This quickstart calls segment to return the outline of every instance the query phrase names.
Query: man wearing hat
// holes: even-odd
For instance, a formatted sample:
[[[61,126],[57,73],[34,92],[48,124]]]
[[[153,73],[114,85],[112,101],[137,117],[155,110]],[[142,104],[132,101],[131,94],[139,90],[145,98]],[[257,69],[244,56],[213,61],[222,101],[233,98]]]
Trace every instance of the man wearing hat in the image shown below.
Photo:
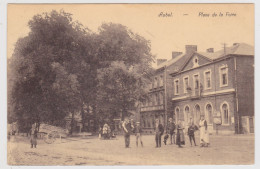
[[[141,135],[142,131],[142,127],[140,126],[140,122],[136,122],[136,125],[134,131],[135,131],[136,139],[136,145],[138,148],[138,140],[140,139],[141,146],[143,147],[142,136]]]
[[[175,145],[175,130],[176,126],[175,123],[174,123],[172,118],[169,118],[169,122],[167,126],[167,132],[170,136],[171,145],[173,142]]]
[[[163,135],[164,131],[163,125],[161,124],[158,118],[155,120],[155,129],[154,127],[155,133],[156,147],[157,148],[161,147],[161,136]]]
[[[131,124],[128,117],[126,117],[122,125],[124,133],[125,143],[125,147],[128,148],[129,148],[130,142],[130,136],[132,128]]]

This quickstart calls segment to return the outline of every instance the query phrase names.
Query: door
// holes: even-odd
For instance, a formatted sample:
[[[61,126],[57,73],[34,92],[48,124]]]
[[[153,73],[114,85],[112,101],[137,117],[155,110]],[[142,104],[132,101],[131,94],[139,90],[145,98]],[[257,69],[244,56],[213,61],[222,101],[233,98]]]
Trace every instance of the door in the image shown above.
[[[254,119],[251,117],[249,117],[249,131],[250,133],[254,133]]]
[[[200,118],[201,112],[200,111],[200,107],[197,103],[197,105],[195,105],[195,118],[194,123],[198,125]]]

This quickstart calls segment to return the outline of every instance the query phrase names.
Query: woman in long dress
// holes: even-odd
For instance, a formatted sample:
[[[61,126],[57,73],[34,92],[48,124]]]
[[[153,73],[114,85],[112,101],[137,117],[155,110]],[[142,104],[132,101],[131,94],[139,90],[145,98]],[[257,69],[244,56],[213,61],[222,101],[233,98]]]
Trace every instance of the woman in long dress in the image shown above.
[[[179,120],[177,126],[176,125],[177,130],[177,134],[176,143],[178,146],[179,147],[181,148],[182,146],[180,145],[185,145],[184,133],[183,130],[184,128],[182,124],[181,120]]]
[[[204,115],[201,115],[201,118],[199,122],[200,134],[200,146],[203,147],[208,147],[209,145],[209,134],[207,128],[207,122],[204,117]]]

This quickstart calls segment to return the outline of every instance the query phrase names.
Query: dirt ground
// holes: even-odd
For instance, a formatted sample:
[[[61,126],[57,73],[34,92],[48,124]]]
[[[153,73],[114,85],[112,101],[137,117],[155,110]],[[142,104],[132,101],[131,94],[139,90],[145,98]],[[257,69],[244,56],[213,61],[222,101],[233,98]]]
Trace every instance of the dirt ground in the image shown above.
[[[209,165],[213,164],[217,165],[222,164],[231,164],[235,165],[240,164],[254,164],[254,135],[244,135],[218,136],[214,135],[210,136],[210,147],[204,148],[197,146],[191,147],[187,136],[186,139],[186,144],[183,148],[179,148],[175,145],[164,145],[160,148],[155,148],[155,140],[153,135],[144,135],[143,137],[144,147],[136,147],[135,140],[135,136],[131,136],[130,148],[126,149],[124,146],[124,140],[123,136],[118,136],[117,139],[109,140],[100,140],[95,136],[84,138],[69,138],[63,139],[52,144],[47,144],[42,140],[38,140],[38,144],[37,148],[30,149],[29,139],[27,137],[19,136],[12,136],[8,144],[8,164],[11,165],[195,165]],[[196,135],[196,141],[200,140]]]

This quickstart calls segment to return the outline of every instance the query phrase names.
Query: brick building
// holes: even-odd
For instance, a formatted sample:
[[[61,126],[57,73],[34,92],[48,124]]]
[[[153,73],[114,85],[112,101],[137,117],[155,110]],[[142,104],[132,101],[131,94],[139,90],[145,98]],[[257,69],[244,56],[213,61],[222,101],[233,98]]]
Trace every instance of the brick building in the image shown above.
[[[173,80],[173,89],[172,98],[173,116],[176,120],[182,120],[186,126],[192,121],[197,125],[199,121],[200,115],[204,114],[208,123],[209,130],[212,134],[218,127],[218,131],[224,133],[254,133],[254,47],[243,43],[235,43],[232,47],[227,47],[222,50],[215,52],[213,48],[208,49],[206,52],[197,52],[197,46],[186,46],[186,48],[193,48],[192,54],[187,58],[183,57],[179,60],[183,60],[183,65],[176,62],[172,65],[174,68],[170,74]],[[217,126],[214,122],[215,117],[221,119],[221,124]]]
[[[171,117],[176,121],[182,120],[186,127],[186,129],[191,121],[198,125],[200,115],[204,114],[208,122],[208,129],[212,133],[217,131],[221,133],[254,133],[254,47],[243,43],[235,43],[230,47],[226,47],[222,50],[215,52],[213,48],[209,48],[206,52],[198,52],[196,45],[186,45],[186,50],[184,54],[180,52],[173,52],[171,60],[167,61],[161,59],[157,60],[157,66],[153,78],[153,82],[150,84],[149,97],[142,105],[140,114],[141,122],[146,133],[151,133],[154,127],[154,122],[155,118],[159,118],[163,125],[166,127],[167,119]],[[218,121],[222,124],[215,125]]]
[[[167,119],[170,117],[173,117],[172,97],[173,97],[173,83],[172,77],[170,74],[175,68],[176,63],[179,64],[183,64],[184,60],[182,59],[188,58],[191,56],[192,52],[191,53],[192,47],[185,52],[187,53],[177,52],[172,52],[172,59],[168,61],[165,59],[158,59],[157,62],[157,67],[156,67],[152,78],[152,82],[149,86],[149,98],[143,103],[142,104],[140,114],[141,124],[143,127],[144,132],[148,133],[152,133],[154,128],[155,123],[155,118],[158,118],[163,125],[166,126]]]

